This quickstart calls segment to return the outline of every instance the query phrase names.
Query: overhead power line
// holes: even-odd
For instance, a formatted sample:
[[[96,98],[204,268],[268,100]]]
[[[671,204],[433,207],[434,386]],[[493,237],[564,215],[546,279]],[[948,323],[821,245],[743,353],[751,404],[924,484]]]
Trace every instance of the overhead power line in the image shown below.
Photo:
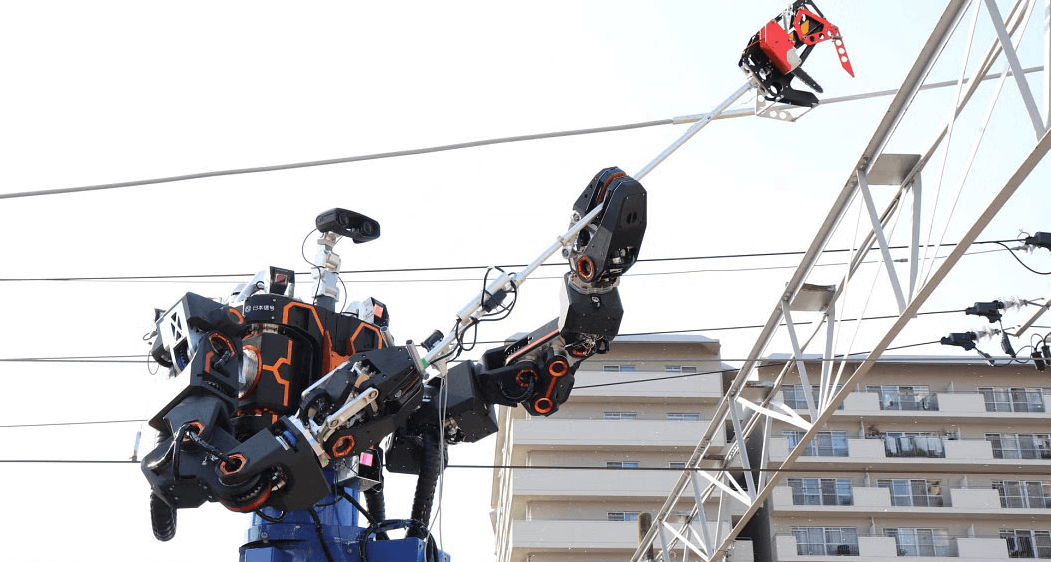
[[[87,356],[22,357],[0,358],[0,363],[56,362],[61,363],[69,362],[76,363],[90,362],[101,363],[125,363],[142,364],[151,362],[149,358],[142,354],[132,355],[113,355]],[[617,335],[622,336],[666,335],[701,332],[716,332],[747,329],[758,329],[764,326],[757,324],[755,325],[743,325],[723,327],[718,327],[622,333]],[[845,322],[880,320],[898,318],[895,316],[886,315],[869,317],[840,319]],[[917,313],[918,316],[961,313],[962,309],[953,310],[935,311]],[[477,345],[496,345],[506,343],[502,341],[477,341]],[[813,324],[814,320],[794,322],[796,326],[803,326]]]
[[[210,279],[241,279],[253,276],[253,273],[197,274],[154,275],[33,277],[16,277],[0,278],[0,282],[127,282],[180,281]],[[783,257],[803,255],[805,251],[782,251],[700,256],[686,256],[638,259],[636,263],[653,263]],[[471,265],[448,266],[363,269],[339,271],[341,275],[408,273],[451,271],[485,270],[493,266]],[[456,279],[362,280],[352,280],[357,283],[370,282],[384,283],[405,282],[431,282],[478,281],[473,278],[456,278]],[[626,273],[627,276],[662,275],[696,273],[716,270],[693,270],[680,272]],[[1019,242],[1019,240],[974,241],[973,245],[986,244],[1004,245],[1005,242]],[[541,264],[541,267],[566,267],[564,262]],[[498,266],[506,269],[521,268],[526,264],[508,264]],[[828,254],[850,252],[850,249],[831,249],[824,252]],[[765,267],[761,269],[785,269],[797,267],[792,265]],[[750,271],[758,268],[738,268],[718,271]],[[956,243],[942,243],[939,248],[947,248],[956,247]],[[310,271],[294,272],[298,276],[310,276]],[[907,246],[891,246],[890,250],[904,250]],[[991,251],[967,252],[967,256]],[[1011,248],[1005,246],[1005,250],[992,251],[1011,251]],[[836,266],[844,264],[822,264],[828,266]]]
[[[503,137],[427,147],[311,161],[203,172],[140,180],[91,185],[78,187],[37,190],[0,194],[0,199],[8,199],[84,192],[151,185],[217,177],[288,170],[418,155],[510,143],[622,131],[659,126],[693,123],[711,117],[707,113],[672,118],[617,125]],[[895,95],[898,90],[888,89],[872,92],[829,98],[822,101],[824,105],[862,100]],[[754,116],[754,109],[740,109],[723,112],[715,118],[722,119]],[[926,90],[957,86],[957,82],[952,80],[922,85],[919,90]],[[1042,66],[1023,68],[1023,75],[1044,70]],[[993,80],[999,78],[1001,74],[987,74],[982,80]]]
[[[689,373],[678,373],[659,376],[584,385],[575,385],[575,390],[588,389],[631,384],[638,384],[677,379],[681,379],[738,371],[736,367],[718,369]],[[0,425],[0,429],[77,426],[136,423],[146,423],[149,419],[123,419],[119,420],[103,420],[72,422],[54,422]],[[832,358],[804,358],[805,362],[826,361],[834,362],[845,361],[860,361],[870,352],[865,351],[852,353],[846,356],[838,355]],[[906,344],[888,348],[888,350],[895,350],[940,343],[936,341],[930,341],[911,344]],[[969,364],[974,362],[974,358],[969,357],[965,358],[938,358],[937,362],[959,362],[963,364]],[[785,360],[777,359],[756,366],[760,368],[781,365]],[[723,362],[745,361],[745,359],[719,358]],[[878,359],[877,362],[886,362],[891,360]],[[653,358],[648,358],[644,361],[657,361]],[[939,313],[925,313],[929,314],[941,314]]]
[[[0,429],[21,428],[44,427],[61,427],[81,425],[99,425],[114,424],[137,423],[142,423],[149,420],[144,419],[125,419],[121,420],[86,421],[76,422],[56,422],[44,423],[16,424],[0,425]]]
[[[337,158],[264,166],[212,171],[140,180],[65,188],[51,189],[0,194],[0,199],[6,199],[85,192],[168,183],[224,176],[239,175],[287,170],[410,156],[480,147],[491,145],[620,131],[675,124],[676,119],[663,119],[659,120],[600,127],[513,136],[378,153]]]
[[[600,466],[517,465],[455,464],[448,464],[445,468],[460,469],[483,469],[494,470],[501,469],[525,471],[530,470],[596,471],[677,472],[692,471],[701,472],[717,470],[713,468],[653,467],[639,467],[635,468]],[[1033,475],[1046,474],[1041,466],[1026,467],[1012,466],[997,467],[993,466],[977,467],[973,470],[941,469],[933,464],[929,472],[936,474],[957,475],[993,475],[1012,474]],[[126,459],[120,460],[67,459],[0,459],[1,464],[141,464],[136,460]],[[841,466],[834,469],[835,473],[916,474],[916,469],[904,469],[860,467],[856,468]],[[830,472],[828,468],[816,467],[794,466],[787,468],[774,467],[754,468],[750,470],[771,473],[819,473],[826,474]]]

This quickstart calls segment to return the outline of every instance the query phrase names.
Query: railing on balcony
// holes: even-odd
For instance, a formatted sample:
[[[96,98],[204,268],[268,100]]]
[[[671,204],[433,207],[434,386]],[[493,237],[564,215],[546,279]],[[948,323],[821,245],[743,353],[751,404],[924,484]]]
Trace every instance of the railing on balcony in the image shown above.
[[[879,402],[881,410],[916,411],[922,411],[927,410],[934,411],[938,410],[937,394],[932,394],[928,386],[909,386],[867,385],[866,391],[879,394]]]
[[[876,487],[888,489],[890,493],[891,504],[895,506],[916,507],[945,507],[945,500],[941,493],[942,488],[940,480],[915,479],[879,479]]]
[[[994,458],[1003,459],[1051,459],[1051,434],[1006,434],[986,433],[986,440],[992,443],[992,450]]]
[[[945,458],[945,450],[944,443],[940,437],[932,436],[898,435],[888,434],[882,437],[887,458],[911,457],[928,458]]]
[[[988,536],[952,535],[947,529],[931,528],[885,528],[876,532],[858,533],[854,527],[792,527],[792,534],[778,533],[773,537],[777,558],[784,560],[804,560],[808,557],[853,556],[863,560],[920,557],[928,558],[939,557],[953,558],[963,556],[970,559],[1003,560],[1009,555],[1005,547],[1009,542],[1003,531],[1000,537]],[[1042,541],[1037,547],[1037,537],[1025,535],[1023,530],[1020,535],[1010,534],[1018,546],[1032,545],[1026,550],[1022,548],[1016,550],[1040,557],[1044,551]],[[1047,541],[1046,535],[1042,535],[1038,540]]]
[[[1035,530],[1022,529],[1018,530],[1002,530],[999,536],[1007,541],[1008,554],[1010,558],[1037,558],[1046,559],[1051,558],[1051,531],[1045,530]]]
[[[1008,388],[992,387],[979,387],[978,391],[984,397],[987,411],[994,412],[1046,412],[1042,389],[1030,388],[1012,387]]]
[[[800,555],[839,556],[859,556],[858,536],[857,529],[853,527],[792,527],[792,533],[796,541],[796,554]]]
[[[958,556],[956,545],[951,539],[947,529],[927,528],[892,528],[884,530],[885,535],[895,539],[898,556],[951,557]]]
[[[1007,508],[1028,508],[1051,509],[1051,484],[1041,481],[1009,480],[993,480],[992,487],[999,493],[1001,506]]]

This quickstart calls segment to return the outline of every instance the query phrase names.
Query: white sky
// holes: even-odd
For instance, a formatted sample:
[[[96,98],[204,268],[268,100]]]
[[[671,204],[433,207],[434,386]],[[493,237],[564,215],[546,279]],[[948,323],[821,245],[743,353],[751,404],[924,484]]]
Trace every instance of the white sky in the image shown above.
[[[411,3],[407,5],[314,3],[307,8],[280,3],[9,2],[2,8],[0,116],[0,194],[367,154],[498,137],[630,123],[704,113],[745,82],[736,62],[749,37],[787,3],[764,0],[750,3],[658,2]],[[272,264],[305,272],[300,246],[319,212],[339,205],[379,219],[384,234],[373,244],[337,246],[346,270],[528,263],[565,230],[573,200],[597,171],[614,164],[634,174],[687,129],[680,125],[332,166],[67,195],[0,200],[0,278],[251,274]],[[804,250],[838,194],[890,98],[820,107],[795,124],[752,118],[715,122],[644,179],[651,205],[643,259]],[[153,540],[148,517],[148,488],[136,465],[0,464],[0,480],[6,483],[0,527],[7,557],[28,561],[235,560],[249,519],[213,505],[180,511],[177,538],[165,544]],[[154,308],[167,308],[187,291],[223,296],[239,279],[141,282],[4,281],[0,358],[146,354]],[[764,323],[799,257],[783,258],[643,263],[634,272],[679,274],[624,278],[624,333],[695,329],[722,342],[725,359],[743,358],[757,331],[716,329]],[[147,418],[170,396],[141,364],[1,363],[7,405],[0,413],[0,425]],[[842,72],[830,44],[819,45],[806,65],[829,97],[898,87],[943,7],[935,2],[839,2],[819,3],[842,32],[857,78]],[[344,276],[351,301],[372,296],[388,304],[399,343],[450,327],[454,313],[481,288],[480,270],[454,272],[366,273]],[[492,561],[493,542],[489,516],[489,469],[449,469],[443,487],[441,545],[458,561]],[[138,424],[0,429],[6,459],[123,459],[131,456]],[[954,289],[929,310],[961,309],[981,299],[1046,296],[1046,279],[1026,273],[1005,251],[973,258],[947,284]],[[483,328],[479,339],[490,341],[534,328],[557,314],[557,282],[539,278],[526,285],[512,318]],[[1047,230],[1048,190],[1024,189],[981,239],[1014,239],[1020,230]],[[904,345],[982,326],[961,315],[923,325],[899,339]],[[388,515],[408,515],[414,480],[393,478],[388,485]],[[493,440],[451,449],[452,464],[491,464]],[[1012,154],[1011,131],[1025,118],[1016,111],[993,121],[1006,140],[985,148]],[[1035,269],[1051,270],[1046,252],[1026,258]],[[976,179],[998,189],[993,171],[975,168]],[[910,353],[956,354],[936,344]],[[559,277],[563,269],[544,268],[537,277]],[[1043,64],[1038,55],[1023,58],[1024,67]]]

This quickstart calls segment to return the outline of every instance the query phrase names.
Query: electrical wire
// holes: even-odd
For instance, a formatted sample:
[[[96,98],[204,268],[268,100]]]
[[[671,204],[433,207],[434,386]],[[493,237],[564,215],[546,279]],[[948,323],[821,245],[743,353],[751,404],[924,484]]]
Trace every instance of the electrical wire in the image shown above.
[[[504,137],[412,149],[328,159],[264,166],[202,172],[149,179],[74,187],[28,191],[0,194],[0,199],[9,199],[85,192],[168,183],[224,176],[251,174],[349,163],[409,156],[464,149],[500,144],[621,131],[659,126],[676,124],[677,119],[656,120],[618,125]]]
[[[0,358],[0,363],[7,362],[83,362],[140,364],[148,361],[140,356],[122,355],[104,355],[100,356],[46,357]],[[707,333],[748,329],[763,329],[764,325],[755,324],[723,327],[714,327],[636,332],[626,332],[617,335],[623,337],[650,335],[664,335],[701,332]],[[847,319],[842,321],[865,321],[895,319],[899,316],[885,315],[881,316]],[[934,311],[917,313],[916,317],[921,316],[959,313],[963,310],[947,310],[945,311]],[[472,341],[472,347],[478,344],[488,345],[503,344],[505,341],[480,340]],[[798,326],[813,324],[813,320],[794,323]],[[111,357],[124,358],[130,358],[127,360],[114,361],[106,359]]]
[[[287,514],[287,512],[283,511],[279,512],[279,516],[271,516],[264,513],[262,509],[258,509],[253,513],[258,516],[265,521],[272,523],[281,523]]]
[[[720,468],[644,467],[632,468],[597,466],[516,465],[478,464],[451,464],[445,468],[460,469],[511,470],[555,470],[576,471],[580,470],[601,471],[614,470],[644,472],[653,472],[714,471],[725,470]],[[803,467],[796,464],[789,468],[771,467],[765,468],[753,467],[749,470],[770,473],[887,473],[916,474],[916,469],[898,469],[880,467],[877,471],[870,467],[850,468],[840,466],[833,469],[818,467]],[[1009,466],[997,467],[989,465],[975,465],[975,470],[940,469],[937,464],[931,463],[931,468],[928,472],[951,475],[1046,474],[1046,467],[1042,466],[1023,467],[1016,464]],[[0,459],[0,463],[37,464],[140,464],[136,461],[124,460],[58,459]],[[387,520],[374,527],[379,528],[387,526],[394,528],[400,526],[409,526],[415,522],[407,520]],[[931,459],[939,462],[945,459]],[[739,471],[744,469],[731,469]]]
[[[80,425],[94,425],[109,424],[132,423],[141,423],[149,421],[148,419],[125,419],[123,420],[110,420],[94,421],[72,422],[33,423],[29,424],[14,424],[0,425],[0,429],[20,428],[41,427],[60,427]]]
[[[640,467],[634,468],[595,466],[518,465],[450,464],[448,468],[466,469],[513,470],[559,470],[574,471],[581,470],[604,471],[609,470],[649,472],[706,472],[719,471],[742,472],[743,468],[732,469],[692,467]],[[870,466],[858,468],[848,468],[841,466],[832,469],[820,467],[800,467],[798,463],[789,468],[771,467],[766,468],[752,467],[750,471],[772,473],[816,473],[829,474],[838,473],[917,474],[915,469],[874,468]],[[932,463],[929,473],[952,475],[976,475],[1023,474],[1027,475],[1046,474],[1046,469],[1039,466],[1032,466],[1032,471],[1020,470],[1019,466],[1005,466],[1000,469],[988,465],[976,466],[976,470],[940,469]],[[935,458],[931,460],[941,461],[945,459]]]
[[[738,368],[730,368],[692,373],[684,373],[655,377],[586,385],[575,385],[573,389],[585,389],[634,384],[694,377],[696,376],[738,372]],[[892,350],[935,344],[939,341],[932,341],[886,348]],[[829,359],[821,358],[805,359],[806,362],[823,361],[845,361],[846,357],[840,355]],[[781,365],[785,361],[769,361],[756,365],[756,368],[763,368],[771,366]],[[849,355],[865,355],[869,352],[857,352]],[[732,359],[721,359],[725,361],[736,361]]]
[[[273,165],[202,172],[165,177],[76,187],[39,190],[0,194],[0,199],[10,199],[84,192],[150,185],[216,177],[269,172],[409,156],[519,142],[622,131],[660,126],[690,123],[709,117],[709,113],[695,116],[685,116],[617,125],[503,137],[443,145],[338,158]],[[825,105],[859,100],[873,97],[894,95],[898,90],[884,90],[860,94],[827,98],[821,102]],[[921,90],[957,85],[957,81],[945,81],[922,85]],[[1041,71],[1042,67],[1024,68],[1024,73]],[[1001,74],[989,74],[986,79],[998,78]],[[739,115],[751,115],[750,111]]]
[[[40,357],[0,358],[0,363],[9,362],[81,362],[138,364],[147,363],[148,359],[142,359],[140,355],[102,355],[100,356]],[[764,328],[761,324],[695,328],[684,329],[631,332],[620,333],[618,337],[683,334],[701,332],[709,333]],[[885,320],[896,319],[895,314],[869,317],[841,319],[845,322]],[[952,314],[963,312],[962,308],[950,310],[921,312],[916,314],[916,317],[933,315]],[[488,345],[504,344],[504,341],[482,340],[476,340],[472,342],[472,347],[477,344]],[[814,321],[795,322],[796,326],[812,325]],[[107,358],[128,358],[116,361]],[[452,352],[446,355],[451,356]]]
[[[0,278],[0,282],[144,282],[204,280],[235,282],[246,277],[252,277],[256,273],[223,273],[217,274],[128,275],[122,276],[73,276],[51,277],[10,277]],[[765,252],[700,256],[686,256],[638,259],[635,263],[650,263],[779,257],[803,255],[804,251],[785,251],[781,252]],[[491,265],[460,265],[454,266],[411,267],[349,270],[340,271],[339,275],[351,275],[381,273],[412,273],[450,271],[487,270],[495,267]],[[383,283],[425,282],[472,281],[476,279],[427,279],[355,281]],[[1007,242],[1018,242],[1016,239],[976,241],[971,245],[988,244],[996,244],[1003,245]],[[563,262],[542,263],[539,267],[565,267]],[[849,252],[849,249],[830,249],[823,252],[827,254]],[[499,266],[508,269],[525,267],[525,263]],[[956,247],[956,243],[943,243],[940,248]],[[642,274],[629,272],[624,276],[647,275],[654,275],[661,273]],[[305,256],[301,246],[301,257],[314,268],[312,263]],[[297,276],[311,275],[311,271],[295,272]],[[907,246],[891,246],[891,250],[907,249]],[[791,269],[797,266],[776,266],[776,269]],[[749,271],[754,269],[734,269],[725,271]],[[987,252],[968,252],[967,255],[976,255]],[[819,264],[825,266],[838,264]]]
[[[682,373],[656,377],[639,378],[635,379],[588,385],[575,385],[575,389],[585,389],[632,384],[648,383],[667,380],[682,379],[705,375],[737,372],[739,368],[732,367],[728,368],[692,373]],[[26,428],[52,426],[65,426],[124,423],[139,423],[149,421],[145,419],[137,420],[112,420],[77,422],[61,422],[34,424],[21,424],[1,425],[0,429],[7,428]],[[941,343],[937,341],[931,341],[890,347],[888,351]],[[829,359],[821,357],[805,358],[806,362],[844,361],[844,356],[840,355]],[[939,358],[938,362],[949,363],[956,361],[970,364],[973,360],[968,358]],[[784,361],[775,361],[771,360],[757,365],[758,369],[782,364]],[[745,361],[745,359],[732,359],[722,358],[721,361]],[[863,351],[847,356],[864,355]],[[877,360],[877,363],[885,363],[890,361]],[[1051,338],[1051,332],[1044,337]],[[359,510],[364,509],[354,503]],[[647,361],[656,360],[651,358]]]
[[[339,486],[338,492],[341,497],[353,505],[358,512],[362,514],[371,525],[377,524],[378,522],[367,509],[363,506],[351,495],[346,491],[345,487]]]
[[[320,519],[315,509],[312,506],[308,511],[313,521],[320,545],[327,561],[328,562],[335,562],[327,544]]]
[[[1018,263],[1031,272],[1035,274],[1044,276],[1051,275],[1051,272],[1043,272],[1037,271],[1032,268],[1026,264],[1016,255],[1014,250],[1001,242],[996,242],[1008,250],[1012,257],[1014,257]]]
[[[141,364],[149,361],[140,355],[110,355],[88,356],[67,356],[43,357],[0,358],[0,362],[46,362],[61,363],[65,362],[86,363],[104,363],[111,364],[115,363],[134,364]]]

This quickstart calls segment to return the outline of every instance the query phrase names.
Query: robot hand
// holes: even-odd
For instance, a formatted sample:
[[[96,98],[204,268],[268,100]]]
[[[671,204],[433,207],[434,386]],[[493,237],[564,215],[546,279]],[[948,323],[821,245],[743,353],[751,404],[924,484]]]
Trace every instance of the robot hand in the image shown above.
[[[374,447],[380,440],[403,424],[419,406],[423,396],[423,374],[420,368],[420,361],[412,348],[401,346],[372,350],[354,355],[303,393],[302,405],[294,421],[308,438],[319,458],[344,458]]]
[[[817,43],[830,40],[835,43],[842,67],[849,75],[854,76],[838,27],[829,22],[811,0],[795,0],[784,12],[768,22],[762,29],[751,38],[740,59],[739,65],[753,80],[767,100],[805,107],[816,107],[820,101],[813,93],[792,88],[790,83],[794,77],[799,77],[808,87],[821,94],[823,90],[820,85],[801,68],[803,64]],[[802,47],[802,54],[796,51]]]

